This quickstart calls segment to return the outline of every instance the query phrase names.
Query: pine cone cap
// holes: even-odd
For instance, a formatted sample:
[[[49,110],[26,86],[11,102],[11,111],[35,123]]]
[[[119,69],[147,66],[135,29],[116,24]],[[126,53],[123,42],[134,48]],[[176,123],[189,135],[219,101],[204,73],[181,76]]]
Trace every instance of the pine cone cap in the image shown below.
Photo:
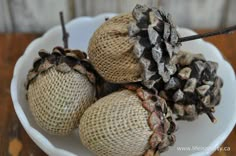
[[[177,32],[176,28],[171,19],[170,14],[165,13],[163,10],[154,8],[151,9],[145,6],[137,5],[132,12],[135,22],[130,24],[129,29],[129,35],[133,37],[136,41],[133,51],[138,59],[141,65],[143,70],[141,75],[144,86],[150,89],[154,87],[155,83],[157,86],[160,81],[168,82],[170,78],[176,71],[176,65],[170,61],[177,53],[179,51],[180,43],[178,43],[179,35]]]
[[[216,119],[210,114],[215,112],[215,108],[219,103],[221,98],[221,94],[220,90],[223,85],[223,82],[219,76],[217,76],[217,72],[218,64],[215,62],[210,61],[206,61],[202,54],[193,54],[186,52],[180,52],[172,59],[177,65],[177,71],[171,78],[168,82],[163,85],[159,86],[158,90],[160,90],[160,96],[166,99],[168,104],[172,107],[174,112],[177,114],[179,119],[189,120],[193,120],[197,118],[199,114],[205,113],[209,116],[213,123]]]
[[[79,127],[79,132],[82,143],[89,149],[99,156],[118,156],[122,155],[137,156],[153,154],[149,156],[155,156],[153,155],[164,151],[175,142],[175,137],[173,133],[176,127],[174,122],[171,117],[172,113],[164,101],[160,99],[154,102],[150,99],[142,102],[134,92],[127,90],[122,90],[111,94],[98,100],[96,103],[87,109],[81,119],[81,123]],[[144,92],[145,97],[150,94]]]
[[[40,58],[34,62],[33,68],[28,74],[26,86],[27,88],[27,97],[31,111],[37,124],[43,129],[47,132],[54,135],[66,135],[72,132],[76,128],[77,128],[80,120],[79,120],[83,113],[95,100],[95,88],[92,83],[93,79],[92,73],[88,72],[84,67],[80,61],[86,61],[86,54],[79,51],[74,51],[58,47],[54,48],[52,54],[47,53],[44,49],[39,52]]]
[[[170,14],[165,14],[163,11],[155,9],[151,9],[145,6],[137,5],[131,14],[127,14],[114,17],[105,22],[94,34],[90,41],[88,54],[92,64],[101,76],[107,81],[115,83],[122,83],[143,81],[144,85],[149,88],[153,87],[155,83],[162,79],[167,82],[172,74],[176,71],[175,65],[169,63],[170,58],[177,53],[179,47],[178,38],[178,34],[170,18]]]

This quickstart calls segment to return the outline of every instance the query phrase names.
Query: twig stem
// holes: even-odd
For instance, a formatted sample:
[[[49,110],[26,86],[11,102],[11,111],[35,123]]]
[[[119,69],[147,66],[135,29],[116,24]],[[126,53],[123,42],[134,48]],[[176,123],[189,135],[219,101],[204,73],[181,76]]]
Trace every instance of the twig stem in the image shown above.
[[[197,39],[209,37],[223,34],[226,34],[236,30],[236,25],[234,26],[233,26],[223,29],[211,32],[210,32],[203,34],[194,35],[185,37],[179,38],[178,42],[185,42]]]
[[[62,28],[62,32],[63,34],[62,39],[64,44],[64,48],[68,48],[68,39],[69,35],[66,31],[64,20],[63,12],[60,12],[60,19]]]
[[[208,112],[206,113],[210,119],[212,123],[216,123],[217,121],[217,120],[213,115],[211,112]]]

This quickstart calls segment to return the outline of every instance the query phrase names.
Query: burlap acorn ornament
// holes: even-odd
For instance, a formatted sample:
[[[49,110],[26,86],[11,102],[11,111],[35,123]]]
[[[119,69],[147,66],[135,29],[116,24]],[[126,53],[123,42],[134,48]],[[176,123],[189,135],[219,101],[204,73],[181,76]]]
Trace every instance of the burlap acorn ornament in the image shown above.
[[[215,106],[219,104],[221,98],[221,94],[220,90],[223,84],[223,82],[219,76],[217,76],[217,72],[218,64],[215,62],[205,60],[202,54],[193,54],[188,52],[184,52],[180,51],[172,60],[177,66],[177,72],[172,76],[168,82],[158,86],[158,90],[160,90],[160,96],[166,99],[168,104],[172,107],[174,112],[177,114],[179,119],[189,120],[193,120],[197,118],[199,114],[206,113],[214,123],[216,120],[212,114],[215,110]]]
[[[164,99],[158,97],[155,100],[147,91],[139,90],[138,94],[127,89],[115,92],[98,100],[98,101],[86,110],[81,119],[79,130],[80,137],[83,144],[94,153],[99,156],[143,156],[141,155],[150,156],[155,156],[164,151],[175,142],[175,137],[173,134],[176,128],[174,120],[172,120],[171,111],[167,106]]]
[[[45,50],[41,50],[39,53],[40,58],[34,62],[33,69],[29,71],[27,78],[26,89],[27,87],[27,97],[30,108],[36,122],[39,126],[47,132],[54,135],[66,135],[73,131],[74,129],[78,127],[79,120],[82,115],[87,108],[95,101],[95,87],[93,86],[94,80],[94,75],[89,70],[85,68],[85,64],[88,63],[86,59],[86,54],[80,51],[76,50],[72,50],[56,47],[51,54],[47,53]]]
[[[162,79],[166,82],[169,80],[170,76],[174,74],[176,70],[176,66],[168,61],[177,53],[180,45],[178,41],[179,36],[174,25],[171,20],[170,15],[160,10],[153,8],[152,9],[145,6],[136,5],[132,13],[117,16],[112,18],[107,21],[95,32],[90,41],[88,53],[91,62],[100,75],[107,81],[115,83],[126,83],[142,81],[146,87],[151,88]]]
[[[131,40],[128,34],[128,26],[130,22],[134,20],[131,14],[123,14],[125,15],[120,15],[112,18],[107,21],[99,28],[95,32],[90,40],[88,50],[88,54],[91,62],[100,75],[106,80],[110,82],[118,83],[135,82],[141,80],[140,77],[141,71],[141,67],[137,59],[132,51],[135,42]]]

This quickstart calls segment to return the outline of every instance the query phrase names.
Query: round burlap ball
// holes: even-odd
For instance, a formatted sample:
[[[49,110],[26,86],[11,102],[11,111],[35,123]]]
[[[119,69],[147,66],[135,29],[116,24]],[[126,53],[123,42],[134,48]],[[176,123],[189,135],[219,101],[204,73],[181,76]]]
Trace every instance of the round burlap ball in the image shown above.
[[[106,80],[110,82],[117,83],[137,82],[141,80],[142,69],[140,64],[134,53],[132,52],[134,47],[135,41],[129,37],[128,32],[128,27],[130,22],[134,21],[131,13],[129,14],[125,14],[114,17],[105,22],[101,27],[96,30],[91,39],[89,44],[88,53],[91,62],[100,75]]]
[[[147,121],[149,114],[142,106],[141,100],[137,96],[134,92],[127,90],[119,91],[98,100],[96,103],[87,109],[81,119],[79,130],[80,137],[83,144],[89,149],[99,156],[139,156],[144,154],[149,147],[148,141],[150,137],[153,132],[149,127]]]
[[[27,95],[30,109],[38,125],[47,132],[54,135],[66,135],[73,131],[74,129],[78,127],[79,120],[82,115],[87,108],[95,101],[95,90],[92,84],[88,80],[85,76],[73,70],[69,72],[65,73],[60,72],[55,69],[55,67],[53,67],[38,75],[35,79],[30,82]]]

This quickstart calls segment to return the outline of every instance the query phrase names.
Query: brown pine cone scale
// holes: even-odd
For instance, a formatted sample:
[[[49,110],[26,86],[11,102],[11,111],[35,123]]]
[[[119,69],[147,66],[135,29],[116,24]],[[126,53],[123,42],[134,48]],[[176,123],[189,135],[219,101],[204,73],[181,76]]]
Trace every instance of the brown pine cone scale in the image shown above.
[[[26,88],[28,88],[29,83],[36,78],[39,74],[48,70],[54,66],[56,70],[60,72],[66,73],[72,70],[73,69],[77,71],[82,74],[86,75],[93,84],[95,83],[94,79],[93,78],[94,76],[87,70],[92,70],[90,69],[86,70],[82,64],[87,61],[86,59],[87,55],[84,52],[77,50],[64,49],[60,47],[55,47],[53,50],[52,54],[50,54],[46,51],[44,49],[40,50],[38,54],[39,54],[40,58],[39,58],[34,62],[33,67],[29,72],[27,76]]]

